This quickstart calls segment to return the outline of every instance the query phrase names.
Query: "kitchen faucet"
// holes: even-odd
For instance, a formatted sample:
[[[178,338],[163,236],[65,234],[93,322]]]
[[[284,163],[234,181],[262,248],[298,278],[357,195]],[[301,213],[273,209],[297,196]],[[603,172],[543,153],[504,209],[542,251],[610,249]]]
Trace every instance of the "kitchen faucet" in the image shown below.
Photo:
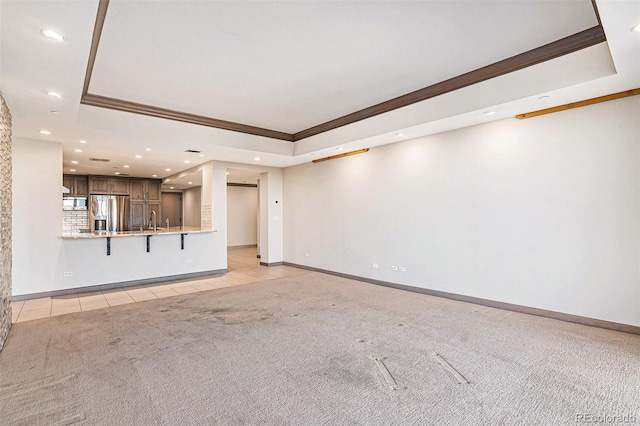
[[[156,213],[153,209],[151,212],[151,217],[149,220],[149,228],[151,228],[151,221],[153,218],[154,228],[153,226],[154,232],[157,232],[157,224]]]

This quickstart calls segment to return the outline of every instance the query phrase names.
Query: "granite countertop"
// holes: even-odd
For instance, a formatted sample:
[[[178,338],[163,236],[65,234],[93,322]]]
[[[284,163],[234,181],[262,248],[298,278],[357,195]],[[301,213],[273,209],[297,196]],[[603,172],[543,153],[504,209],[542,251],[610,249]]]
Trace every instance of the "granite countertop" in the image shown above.
[[[62,239],[93,239],[97,238],[118,237],[154,236],[184,234],[207,233],[216,232],[218,231],[209,228],[205,228],[189,226],[185,226],[181,227],[171,227],[167,230],[166,228],[158,228],[156,232],[152,230],[136,231],[108,232],[82,233],[78,232],[68,233],[62,233]]]

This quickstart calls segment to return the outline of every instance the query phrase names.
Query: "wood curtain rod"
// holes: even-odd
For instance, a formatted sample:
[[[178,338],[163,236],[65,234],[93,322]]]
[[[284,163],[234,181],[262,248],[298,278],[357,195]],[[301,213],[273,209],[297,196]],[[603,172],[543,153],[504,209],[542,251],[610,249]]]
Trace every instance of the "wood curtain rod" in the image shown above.
[[[540,110],[516,115],[516,119],[524,119],[546,114],[548,114],[566,110],[585,106],[617,99],[640,94],[640,88],[630,90],[585,100]]]
[[[369,148],[365,148],[363,149],[357,150],[339,154],[327,157],[316,159],[311,162],[315,163],[321,162],[325,161],[344,157],[363,153],[369,151]]]

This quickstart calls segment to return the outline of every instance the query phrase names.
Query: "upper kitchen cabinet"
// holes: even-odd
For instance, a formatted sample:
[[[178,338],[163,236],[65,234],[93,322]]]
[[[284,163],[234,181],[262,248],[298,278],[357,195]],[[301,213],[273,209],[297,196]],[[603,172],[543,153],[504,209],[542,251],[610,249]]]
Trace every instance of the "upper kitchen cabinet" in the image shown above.
[[[150,201],[155,201],[160,202],[161,198],[161,181],[157,180],[153,180],[151,181],[147,181],[147,200]]]
[[[70,197],[87,197],[89,193],[88,188],[88,181],[87,176],[71,175],[63,175],[63,186],[69,189],[69,193],[64,195]]]
[[[91,177],[89,180],[89,190],[91,194],[108,194],[110,189],[110,178]]]
[[[124,179],[112,179],[111,182],[111,192],[112,194],[123,195],[129,195],[129,181]]]
[[[132,179],[130,182],[130,189],[131,201],[160,201],[161,191],[161,181],[157,180],[152,180]]]
[[[131,200],[141,200],[139,201],[145,200],[145,180],[130,180],[130,194]]]
[[[106,194],[125,195],[129,195],[129,181],[125,179],[112,178],[95,176],[91,176],[89,179],[89,192],[92,194]]]

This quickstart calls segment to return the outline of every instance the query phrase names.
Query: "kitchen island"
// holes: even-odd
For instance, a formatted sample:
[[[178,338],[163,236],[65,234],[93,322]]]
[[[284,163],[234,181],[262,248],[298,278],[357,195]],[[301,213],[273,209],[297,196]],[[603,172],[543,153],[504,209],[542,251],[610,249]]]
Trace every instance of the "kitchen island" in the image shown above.
[[[106,255],[111,256],[111,239],[125,237],[146,237],[146,251],[148,254],[151,250],[151,237],[159,236],[180,235],[180,249],[184,251],[185,245],[185,236],[191,234],[195,234],[216,232],[216,230],[205,228],[189,226],[181,226],[179,227],[152,229],[136,231],[99,231],[91,233],[87,232],[83,232],[63,233],[62,239],[106,239]]]
[[[206,228],[191,226],[184,226],[180,227],[160,228],[156,230],[151,229],[139,231],[124,231],[110,232],[106,231],[92,232],[71,232],[62,234],[62,239],[87,239],[106,238],[129,237],[152,236],[190,234],[206,233],[217,232],[217,230]]]
[[[226,236],[211,227],[185,227],[159,228],[155,230],[92,233],[74,232],[59,234],[57,252],[47,268],[53,271],[52,282],[35,287],[27,294],[15,295],[14,300],[56,296],[72,293],[79,293],[180,279],[191,279],[195,277],[223,273],[227,272]]]

